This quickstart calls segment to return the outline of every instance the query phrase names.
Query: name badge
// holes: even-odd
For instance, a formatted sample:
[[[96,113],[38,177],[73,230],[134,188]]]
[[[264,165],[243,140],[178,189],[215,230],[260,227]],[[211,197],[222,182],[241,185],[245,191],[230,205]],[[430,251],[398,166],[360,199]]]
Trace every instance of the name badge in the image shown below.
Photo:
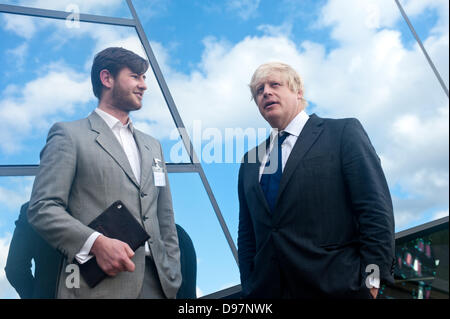
[[[164,169],[161,164],[161,160],[156,158],[154,159],[155,165],[153,166],[152,167],[154,179],[154,183],[156,187],[164,187],[166,186],[166,182]]]

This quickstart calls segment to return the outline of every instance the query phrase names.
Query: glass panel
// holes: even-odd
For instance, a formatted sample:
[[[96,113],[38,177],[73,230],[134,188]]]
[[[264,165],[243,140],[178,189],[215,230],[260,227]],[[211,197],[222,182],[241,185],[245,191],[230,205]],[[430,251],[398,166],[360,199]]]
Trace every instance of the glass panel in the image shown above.
[[[183,227],[192,239],[196,251],[197,259],[197,297],[199,297],[239,284],[239,270],[221,228],[198,174],[169,174],[170,183],[173,200],[176,223]]]
[[[2,2],[6,4],[42,9],[72,12],[78,14],[89,14],[106,16],[124,18],[132,18],[130,11],[125,0],[95,1],[86,0],[78,1],[69,0],[49,1],[23,0],[7,0]]]
[[[67,28],[64,21],[29,17],[33,30],[0,28],[0,36],[2,40],[0,51],[0,115],[4,123],[0,129],[0,165],[21,164],[38,164],[40,151],[44,145],[49,128],[57,121],[69,121],[86,117],[97,106],[97,100],[92,93],[90,71],[94,54],[109,46],[123,46],[145,57],[144,50],[133,28],[81,23],[79,28]],[[175,145],[184,146],[178,142],[180,138],[155,78],[150,68],[147,76],[148,90],[144,98],[142,110],[131,114],[137,127],[161,140],[166,160],[171,161],[170,150]],[[174,156],[179,162],[188,161],[186,156]],[[0,20],[4,20],[9,14],[0,14]]]
[[[432,230],[420,231],[411,236],[406,240],[402,239],[396,239],[396,258],[397,263],[394,272],[394,278],[397,280],[395,286],[384,286],[380,291],[380,297],[388,299],[449,299],[449,235],[448,222]]]
[[[229,229],[231,235],[237,247],[237,239],[239,219],[238,181],[238,177],[240,164],[204,164],[202,165],[209,183],[213,191],[217,202]]]
[[[29,200],[34,179],[34,177],[0,177],[0,299],[18,298],[19,297],[15,289],[10,284],[6,277],[4,268],[6,264],[10,243],[15,230],[15,222],[18,218],[21,206]]]

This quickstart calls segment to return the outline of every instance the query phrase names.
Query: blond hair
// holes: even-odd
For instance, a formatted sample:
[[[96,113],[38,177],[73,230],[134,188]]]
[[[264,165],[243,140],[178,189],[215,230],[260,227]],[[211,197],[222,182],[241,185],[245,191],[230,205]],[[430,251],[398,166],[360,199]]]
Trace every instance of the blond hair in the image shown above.
[[[291,91],[296,92],[301,91],[302,95],[301,102],[302,107],[305,108],[308,103],[304,98],[304,88],[302,80],[298,73],[290,66],[286,64],[279,62],[270,62],[261,65],[257,68],[252,77],[251,81],[249,85],[253,99],[256,103],[257,85],[264,79],[275,72],[279,72],[283,76],[287,82],[288,86]]]

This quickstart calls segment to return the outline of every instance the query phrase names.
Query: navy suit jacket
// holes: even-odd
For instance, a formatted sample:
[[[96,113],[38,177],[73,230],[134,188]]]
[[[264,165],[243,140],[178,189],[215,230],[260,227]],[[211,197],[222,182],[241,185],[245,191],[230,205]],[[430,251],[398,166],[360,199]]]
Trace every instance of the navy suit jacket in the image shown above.
[[[261,164],[254,152],[259,152],[257,147],[245,155],[239,171],[238,189],[240,204],[238,239],[238,252],[243,297],[256,298],[369,298],[369,291],[365,283],[367,265],[374,264],[379,267],[381,280],[393,283],[394,245],[394,221],[391,197],[379,159],[367,135],[359,121],[355,119],[323,119],[313,114],[308,120],[292,150],[284,169],[274,210],[271,212],[259,183],[259,169]]]
[[[22,205],[19,217],[15,224],[16,226],[11,242],[5,269],[6,276],[11,285],[15,288],[21,298],[26,299],[34,298],[41,299],[52,299],[56,297],[56,289],[58,276],[62,262],[62,255],[47,243],[29,224],[27,218],[27,211],[29,203],[28,202]],[[34,260],[35,267],[34,274],[32,272],[32,260]]]

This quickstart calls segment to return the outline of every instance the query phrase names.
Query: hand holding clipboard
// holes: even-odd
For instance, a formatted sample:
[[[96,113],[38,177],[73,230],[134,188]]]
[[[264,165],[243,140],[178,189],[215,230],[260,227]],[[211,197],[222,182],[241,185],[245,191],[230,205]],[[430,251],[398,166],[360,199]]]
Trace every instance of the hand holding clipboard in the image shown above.
[[[146,242],[150,237],[121,201],[116,201],[88,225],[88,226],[92,228],[109,238],[115,239],[125,243],[134,251]],[[79,264],[80,272],[87,283],[92,289],[94,287],[108,276],[99,266],[95,257],[85,263]],[[129,251],[127,256],[131,257],[130,253]]]

